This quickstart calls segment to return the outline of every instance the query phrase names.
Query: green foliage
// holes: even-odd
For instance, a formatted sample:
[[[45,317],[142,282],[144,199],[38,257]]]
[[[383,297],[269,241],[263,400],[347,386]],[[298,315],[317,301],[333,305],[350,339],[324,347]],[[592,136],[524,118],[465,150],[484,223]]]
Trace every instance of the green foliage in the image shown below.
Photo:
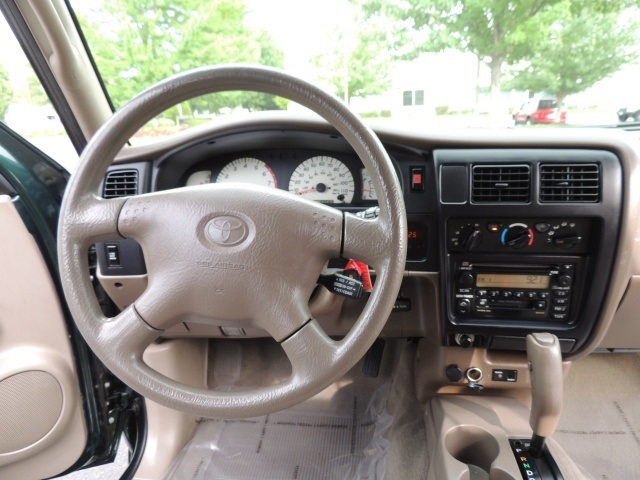
[[[210,65],[228,63],[259,63],[279,67],[283,66],[283,55],[267,33],[251,29],[244,24],[245,6],[243,0],[218,0],[208,3],[186,0],[112,0],[105,2],[103,15],[89,15],[81,21],[101,74],[114,104],[118,109],[136,94],[159,80],[188,69]],[[240,106],[254,110],[286,107],[286,103],[264,94],[230,92],[224,94],[204,96],[188,101],[180,107],[184,115],[197,111],[213,113],[225,108]],[[164,114],[177,116],[179,109],[174,108]]]
[[[361,3],[357,0],[352,0],[353,16],[353,24],[358,25],[357,29],[343,27],[335,29],[331,34],[331,43],[332,47],[318,55],[312,60],[318,71],[318,75],[333,86],[334,93],[348,103],[351,98],[368,96],[383,93],[390,85],[389,68],[392,61],[399,56],[394,54],[400,42],[398,37],[379,19],[370,18],[365,23]]]
[[[324,79],[333,85],[334,93],[348,103],[354,97],[364,97],[382,93],[388,88],[391,81],[389,74],[390,55],[377,31],[365,30],[356,32],[346,32],[336,31],[334,35],[335,39],[333,48],[317,56],[314,62],[319,71],[319,77]]]
[[[49,105],[50,103],[49,99],[40,81],[33,72],[28,78],[29,102],[38,105],[38,106]]]
[[[364,8],[371,19],[381,16],[401,27],[412,29],[417,33],[408,39],[414,44],[405,55],[410,57],[425,51],[441,51],[448,48],[471,52],[491,67],[492,94],[496,94],[499,90],[503,65],[513,63],[524,58],[531,53],[531,46],[540,34],[539,16],[561,0],[408,0],[401,2],[395,2],[391,0],[366,0]]]
[[[5,65],[0,64],[0,119],[4,119],[4,117],[11,102],[13,97],[13,91],[9,82],[9,77],[8,72],[4,66]]]
[[[638,42],[640,38],[640,29],[636,11],[617,12],[610,9],[602,10],[601,5],[596,5],[596,10],[586,3],[578,10],[575,3],[560,6],[555,21],[550,27],[545,41],[537,46],[535,54],[528,59],[525,67],[515,72],[515,78],[508,83],[511,88],[536,92],[546,92],[557,97],[561,107],[565,97],[585,90],[604,78],[616,72],[624,65],[638,58]]]
[[[501,83],[504,66],[526,64],[527,68],[518,75],[517,81],[510,82],[510,86],[539,91],[544,90],[561,97],[584,90],[599,80],[609,75],[635,57],[628,47],[638,43],[638,18],[630,19],[624,24],[619,22],[620,13],[639,6],[637,0],[605,0],[594,2],[579,0],[404,0],[400,2],[389,0],[365,0],[363,8],[369,18],[383,17],[400,27],[418,32],[409,38],[413,43],[406,56],[414,56],[424,51],[442,51],[448,48],[471,52],[490,66],[492,103],[496,102]]]

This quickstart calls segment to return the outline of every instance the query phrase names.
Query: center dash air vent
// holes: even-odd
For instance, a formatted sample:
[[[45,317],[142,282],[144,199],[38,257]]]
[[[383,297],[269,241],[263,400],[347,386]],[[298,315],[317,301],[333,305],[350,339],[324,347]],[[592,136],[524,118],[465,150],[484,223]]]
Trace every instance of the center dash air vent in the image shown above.
[[[132,169],[127,169],[125,170],[113,170],[107,173],[104,184],[103,196],[105,199],[122,197],[136,195],[138,192],[138,170]]]
[[[598,202],[600,190],[600,170],[598,164],[544,164],[540,166],[540,202],[585,203],[593,203]]]
[[[472,170],[472,201],[475,203],[528,203],[530,200],[530,192],[531,188],[530,167],[527,165],[507,165],[503,166],[493,165],[475,165]]]

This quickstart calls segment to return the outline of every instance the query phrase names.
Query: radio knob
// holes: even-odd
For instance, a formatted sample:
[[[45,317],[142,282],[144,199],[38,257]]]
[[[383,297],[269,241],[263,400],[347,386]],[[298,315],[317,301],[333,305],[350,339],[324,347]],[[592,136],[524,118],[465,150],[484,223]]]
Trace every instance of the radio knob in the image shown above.
[[[568,275],[560,275],[557,279],[557,284],[562,287],[567,287],[571,285],[572,281],[572,277]]]
[[[466,273],[462,273],[459,277],[459,284],[460,286],[465,288],[473,286],[474,282],[474,277],[471,273],[465,272]]]
[[[502,243],[507,246],[516,249],[522,248],[529,244],[533,237],[531,230],[522,226],[515,226],[508,228],[503,234]]]

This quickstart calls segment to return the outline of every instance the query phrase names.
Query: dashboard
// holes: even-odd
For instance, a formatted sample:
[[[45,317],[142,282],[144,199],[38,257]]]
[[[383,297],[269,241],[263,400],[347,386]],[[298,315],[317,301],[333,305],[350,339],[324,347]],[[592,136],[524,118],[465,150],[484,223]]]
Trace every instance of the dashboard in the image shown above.
[[[629,254],[634,243],[624,226],[633,198],[629,197],[638,160],[637,140],[620,132],[592,134],[585,132],[501,132],[492,136],[480,132],[424,136],[378,130],[402,186],[409,228],[408,251],[405,278],[395,309],[383,334],[410,337],[436,336],[441,346],[476,347],[504,351],[525,349],[525,336],[532,331],[551,331],[560,338],[564,354],[576,353],[602,340],[636,269],[635,261],[628,261],[622,274],[618,259]],[[359,212],[377,205],[369,174],[345,140],[321,121],[292,121],[240,123],[174,140],[160,147],[142,149],[121,158],[106,174],[105,194],[122,175],[136,175],[135,191],[116,191],[117,195],[144,193],[207,183],[240,182],[280,189],[351,212]],[[98,245],[99,276],[109,295],[118,295],[113,286],[146,275],[142,250],[131,241],[113,241]],[[314,313],[330,335],[344,335],[356,319],[363,302],[325,297]],[[186,324],[182,335],[214,335]],[[117,264],[108,260],[117,246]]]

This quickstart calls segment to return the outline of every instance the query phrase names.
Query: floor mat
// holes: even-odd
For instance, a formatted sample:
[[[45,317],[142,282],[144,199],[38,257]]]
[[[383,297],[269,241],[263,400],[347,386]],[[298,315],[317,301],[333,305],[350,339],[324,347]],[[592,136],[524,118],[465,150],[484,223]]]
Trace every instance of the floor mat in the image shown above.
[[[564,403],[562,415],[554,437],[586,475],[594,479],[640,479],[640,464],[635,460],[640,454],[640,356],[636,354],[593,354],[574,365],[566,382]]]
[[[385,468],[385,454],[389,444],[382,436],[392,423],[385,407],[389,390],[388,383],[371,395],[336,391],[324,410],[317,409],[320,403],[317,398],[312,402],[266,416],[239,420],[203,420],[199,425],[195,436],[185,449],[167,478],[196,480],[289,479],[383,479]]]

